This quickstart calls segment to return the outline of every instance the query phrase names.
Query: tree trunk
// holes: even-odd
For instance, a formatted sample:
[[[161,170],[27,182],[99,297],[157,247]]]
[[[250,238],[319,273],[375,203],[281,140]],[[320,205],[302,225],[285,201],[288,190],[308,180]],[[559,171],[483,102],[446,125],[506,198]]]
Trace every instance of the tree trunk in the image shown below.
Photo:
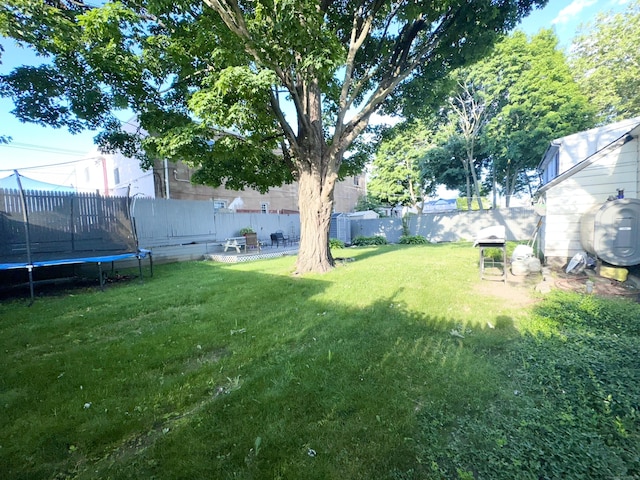
[[[332,269],[334,265],[329,246],[329,230],[334,201],[333,193],[337,174],[330,174],[323,176],[315,167],[300,170],[298,182],[299,186],[299,195],[300,225],[301,229],[300,246],[296,264],[296,274],[302,274],[311,272],[323,273]]]
[[[517,172],[512,175],[508,175],[507,178],[507,186],[506,191],[507,201],[506,206],[509,207],[511,198],[514,195],[517,181]]]
[[[469,166],[466,159],[462,159],[462,161],[465,173],[466,185],[466,199],[467,201],[468,211],[472,211],[471,181],[470,178]]]
[[[504,187],[505,195],[505,200],[506,200],[505,204],[508,209],[510,206],[510,179],[509,168],[509,164],[507,164],[507,167],[505,175],[505,189]]]
[[[473,163],[473,159],[469,159],[469,167],[471,171],[473,182],[474,190],[478,200],[479,209],[482,210],[484,209],[480,195],[480,192],[479,185],[476,173],[474,164]]]

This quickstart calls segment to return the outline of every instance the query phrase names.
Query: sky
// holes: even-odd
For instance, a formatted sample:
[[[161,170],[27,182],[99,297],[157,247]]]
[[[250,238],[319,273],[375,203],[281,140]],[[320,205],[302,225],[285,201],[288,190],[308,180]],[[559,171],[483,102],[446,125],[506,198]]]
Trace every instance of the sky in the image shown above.
[[[74,165],[95,161],[98,154],[93,143],[93,138],[98,132],[85,132],[73,135],[62,129],[57,129],[19,122],[10,112],[13,108],[12,101],[0,97],[0,135],[12,137],[12,142],[7,145],[0,144],[0,178],[10,175],[14,169],[19,169],[21,174],[39,180],[62,185],[73,185],[74,176],[72,172]],[[629,0],[550,0],[544,9],[534,11],[531,15],[524,19],[518,28],[529,35],[535,34],[542,28],[553,28],[559,38],[561,48],[568,49],[581,24],[589,22],[600,12],[619,11],[624,9]],[[37,65],[41,62],[31,51],[19,48],[10,40],[2,38],[0,44],[5,50],[1,55],[0,74],[8,74],[14,67],[25,64]]]

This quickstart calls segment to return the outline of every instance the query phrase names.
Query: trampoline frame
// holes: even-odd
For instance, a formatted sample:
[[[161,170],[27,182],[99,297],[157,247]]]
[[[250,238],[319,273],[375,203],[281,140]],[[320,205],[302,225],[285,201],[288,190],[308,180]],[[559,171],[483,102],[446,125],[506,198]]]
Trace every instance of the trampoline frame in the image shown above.
[[[107,262],[111,262],[113,271],[114,266],[114,262],[122,260],[137,259],[140,279],[143,280],[142,265],[142,259],[148,256],[150,263],[150,276],[153,276],[153,259],[151,250],[137,248],[137,252],[127,252],[106,254],[91,256],[81,256],[58,259],[34,260],[31,249],[29,211],[20,179],[19,172],[15,170],[23,216],[24,233],[27,261],[0,263],[0,270],[7,270],[26,269],[28,273],[31,302],[30,306],[33,302],[35,297],[34,280],[34,270],[37,268],[55,266],[85,264],[95,263],[98,268],[100,285],[100,289],[104,290],[104,278],[102,264]],[[131,230],[137,243],[137,236],[135,230],[135,225],[131,221]],[[65,255],[62,251],[57,254]],[[97,251],[94,253],[102,253]]]

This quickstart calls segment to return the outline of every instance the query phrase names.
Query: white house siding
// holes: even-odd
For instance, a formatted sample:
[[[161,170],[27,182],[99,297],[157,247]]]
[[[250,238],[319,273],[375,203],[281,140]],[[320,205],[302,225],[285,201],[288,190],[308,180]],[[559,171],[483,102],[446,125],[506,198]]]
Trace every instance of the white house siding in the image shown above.
[[[119,153],[115,154],[101,154],[96,151],[87,155],[93,155],[92,159],[77,166],[75,170],[76,188],[81,192],[98,192],[103,195],[120,196],[141,196],[154,197],[154,182],[152,170],[145,171],[140,168],[139,161],[126,157]]]
[[[546,211],[541,247],[549,263],[563,263],[582,249],[580,238],[580,220],[582,215],[595,205],[603,203],[611,196],[616,196],[618,189],[624,189],[625,198],[639,198],[640,183],[639,178],[639,143],[637,137],[638,132],[634,132],[635,139],[618,148],[554,186],[550,187],[545,193]]]
[[[539,166],[539,170],[543,171],[543,176],[549,169],[554,170],[553,177],[563,173],[616,140],[640,123],[640,117],[629,119],[608,125],[573,134],[554,140]],[[551,166],[551,164],[557,156],[557,167]],[[545,178],[546,182],[553,178]]]
[[[128,193],[131,197],[138,195],[152,198],[155,196],[153,170],[142,170],[138,161],[133,162],[128,158],[119,153],[111,156],[112,160],[111,169],[109,173],[114,181],[110,189],[111,195],[124,196]],[[120,183],[115,183],[115,169],[118,168]]]

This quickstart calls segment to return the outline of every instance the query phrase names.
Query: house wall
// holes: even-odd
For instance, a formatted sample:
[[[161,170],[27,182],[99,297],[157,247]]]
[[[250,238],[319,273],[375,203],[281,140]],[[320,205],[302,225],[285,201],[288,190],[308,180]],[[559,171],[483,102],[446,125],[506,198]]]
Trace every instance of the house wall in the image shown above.
[[[154,167],[154,175],[156,179],[155,197],[166,198],[166,184],[167,178],[169,183],[169,198],[173,199],[196,200],[205,200],[223,203],[224,208],[229,208],[239,212],[262,212],[262,205],[266,204],[267,213],[295,213],[299,212],[298,203],[298,183],[271,188],[267,194],[262,194],[256,190],[248,189],[241,191],[228,190],[222,187],[216,188],[190,183],[195,170],[182,163],[168,162],[166,170],[163,161],[157,161]],[[334,195],[334,212],[352,212],[360,196],[364,195],[366,191],[364,175],[349,177],[343,181],[336,184]]]
[[[640,147],[636,132],[636,138],[617,149],[558,184],[549,188],[545,193],[546,212],[541,237],[541,249],[550,264],[563,264],[578,252],[583,250],[580,239],[580,218],[595,205],[603,203],[611,196],[616,196],[618,189],[624,189],[624,198],[639,198],[640,184]]]
[[[94,151],[95,157],[78,165],[75,169],[75,185],[78,191],[90,193],[98,192],[105,196],[141,196],[154,197],[154,182],[152,169],[145,171],[141,169],[138,160],[132,159],[119,153],[113,154],[100,154]]]
[[[239,212],[263,213],[263,203],[268,213],[279,213],[283,214],[299,212],[298,203],[298,183],[271,188],[266,195],[254,190],[236,191],[194,184],[190,182],[195,170],[183,163],[156,161],[152,169],[142,171],[138,160],[118,154],[100,154],[95,151],[95,158],[79,165],[75,170],[76,188],[81,192],[98,192],[102,195],[119,196],[140,196],[152,198],[167,198],[167,180],[168,182],[168,198],[183,200],[203,200],[216,202],[216,208],[227,208]],[[347,177],[344,181],[337,183],[334,193],[334,212],[353,212],[360,196],[366,193],[365,175]]]

